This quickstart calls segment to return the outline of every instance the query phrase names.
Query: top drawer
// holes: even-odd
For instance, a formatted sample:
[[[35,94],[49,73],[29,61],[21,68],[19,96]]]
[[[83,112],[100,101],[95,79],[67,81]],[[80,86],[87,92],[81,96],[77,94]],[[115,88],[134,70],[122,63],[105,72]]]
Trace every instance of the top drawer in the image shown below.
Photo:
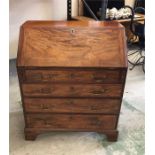
[[[26,70],[25,73],[25,82],[55,82],[64,82],[87,83],[121,83],[123,80],[122,75],[122,71],[120,70],[102,70],[104,71],[88,70],[84,71],[80,70]]]

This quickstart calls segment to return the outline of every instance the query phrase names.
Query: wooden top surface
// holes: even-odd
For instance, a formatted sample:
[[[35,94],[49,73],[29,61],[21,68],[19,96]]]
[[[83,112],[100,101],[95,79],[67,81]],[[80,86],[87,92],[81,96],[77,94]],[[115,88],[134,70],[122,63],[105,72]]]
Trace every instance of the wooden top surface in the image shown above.
[[[123,26],[116,22],[106,22],[86,21],[88,22],[80,21],[47,21],[28,21],[22,25],[20,33],[19,46],[18,51],[17,62],[17,66],[36,67],[127,67],[126,54],[125,32]]]

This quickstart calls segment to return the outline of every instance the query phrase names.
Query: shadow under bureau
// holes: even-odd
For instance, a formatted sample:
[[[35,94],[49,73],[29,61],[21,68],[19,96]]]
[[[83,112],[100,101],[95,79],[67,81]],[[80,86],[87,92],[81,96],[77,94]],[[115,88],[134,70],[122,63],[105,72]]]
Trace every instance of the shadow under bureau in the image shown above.
[[[41,133],[53,131],[92,131],[106,134],[108,141],[116,141],[118,136],[117,126],[119,117],[125,82],[127,69],[126,47],[125,32],[124,27],[117,23],[113,22],[99,22],[91,21],[87,22],[73,21],[28,21],[21,25],[17,60],[17,68],[20,86],[25,122],[25,140],[34,140]]]

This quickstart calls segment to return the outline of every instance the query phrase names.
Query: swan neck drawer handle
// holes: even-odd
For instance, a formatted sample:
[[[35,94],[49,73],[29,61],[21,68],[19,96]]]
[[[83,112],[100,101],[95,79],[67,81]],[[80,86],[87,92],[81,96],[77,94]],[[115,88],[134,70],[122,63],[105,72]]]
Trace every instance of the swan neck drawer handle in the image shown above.
[[[96,77],[94,74],[93,79],[94,80],[97,82],[104,82],[104,80],[108,77],[105,75],[101,77]]]
[[[92,91],[92,94],[96,95],[100,95],[104,93],[105,93],[106,90],[104,89],[100,90],[96,90]]]

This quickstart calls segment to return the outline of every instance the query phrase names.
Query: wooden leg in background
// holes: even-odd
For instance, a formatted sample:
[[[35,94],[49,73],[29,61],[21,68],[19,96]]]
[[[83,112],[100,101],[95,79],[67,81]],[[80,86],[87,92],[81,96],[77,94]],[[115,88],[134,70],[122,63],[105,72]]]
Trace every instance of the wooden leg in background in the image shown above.
[[[118,135],[118,131],[117,130],[115,131],[111,131],[106,133],[107,139],[109,141],[113,142],[117,141]]]
[[[116,142],[118,137],[118,131],[116,130],[112,130],[114,131],[103,131],[102,133],[106,135],[108,141],[112,142]]]
[[[25,140],[27,140],[34,141],[37,137],[38,134],[32,131],[25,131]]]
[[[25,130],[25,140],[35,141],[34,140],[36,139],[38,135],[42,133],[42,131],[38,131],[29,129],[27,130]],[[107,131],[99,132],[105,134],[107,138],[108,141],[112,142],[116,142],[118,137],[118,131],[116,130],[110,130],[112,131]]]

